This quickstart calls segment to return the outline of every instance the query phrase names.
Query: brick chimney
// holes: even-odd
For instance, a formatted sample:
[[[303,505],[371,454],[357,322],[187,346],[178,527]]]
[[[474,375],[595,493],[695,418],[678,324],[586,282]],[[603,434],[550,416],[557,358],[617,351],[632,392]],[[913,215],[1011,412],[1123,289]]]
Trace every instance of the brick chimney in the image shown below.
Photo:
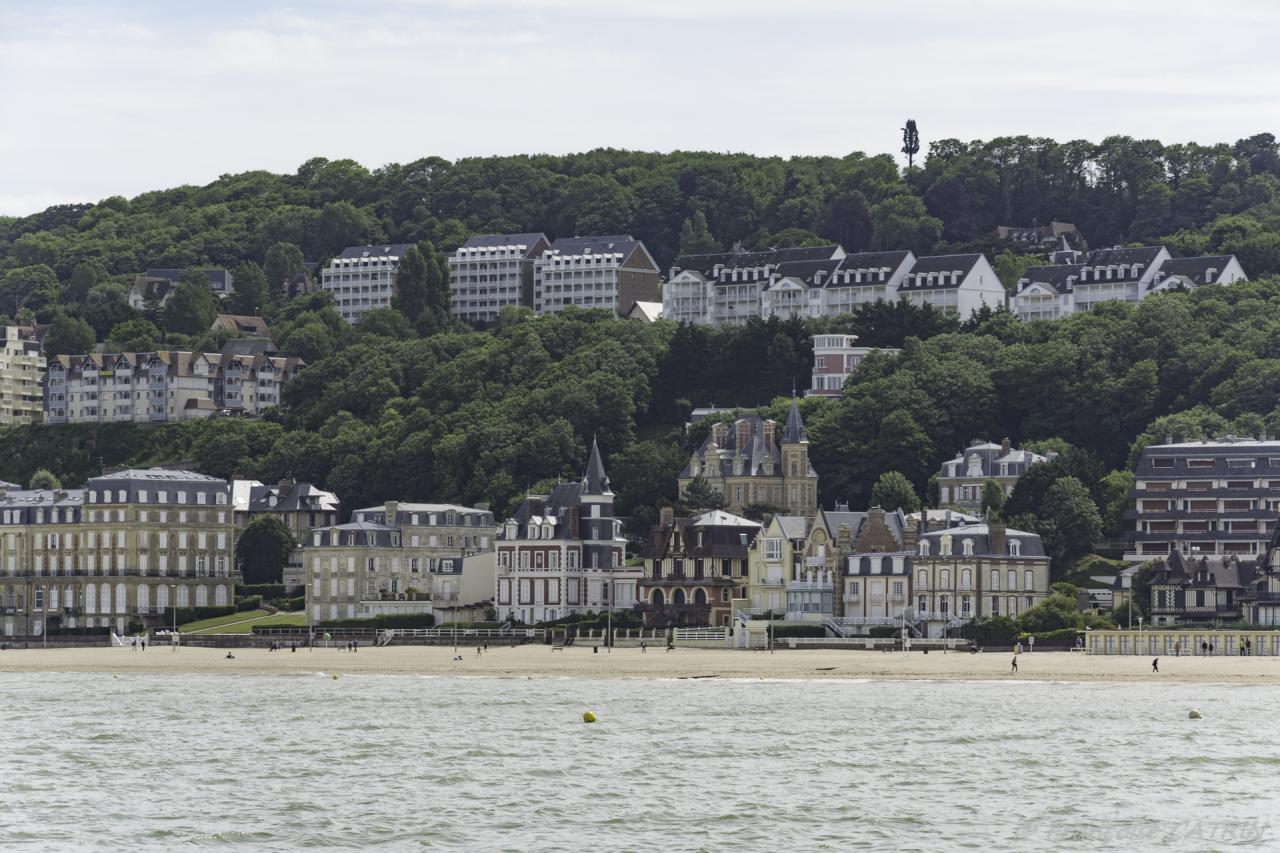
[[[988,534],[990,551],[992,555],[1002,555],[1007,554],[1007,544],[1006,527],[1004,523],[999,521],[993,521],[988,523]]]

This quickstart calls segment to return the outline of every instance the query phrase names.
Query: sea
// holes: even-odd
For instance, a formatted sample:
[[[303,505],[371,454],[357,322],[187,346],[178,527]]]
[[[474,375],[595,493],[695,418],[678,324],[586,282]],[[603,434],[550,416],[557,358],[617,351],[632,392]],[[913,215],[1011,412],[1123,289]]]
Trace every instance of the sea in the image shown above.
[[[702,679],[469,678],[314,674],[308,675],[0,674],[0,850],[172,850],[176,849],[573,851],[944,850],[1280,850],[1280,687],[1198,684]]]

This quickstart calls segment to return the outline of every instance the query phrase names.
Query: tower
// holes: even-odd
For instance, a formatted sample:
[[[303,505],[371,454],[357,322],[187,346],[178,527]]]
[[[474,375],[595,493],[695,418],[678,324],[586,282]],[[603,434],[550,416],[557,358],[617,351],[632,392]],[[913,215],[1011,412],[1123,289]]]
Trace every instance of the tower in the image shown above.
[[[809,462],[807,434],[798,407],[797,399],[793,396],[781,438],[782,473],[783,477],[783,501],[789,515],[815,516],[817,507],[817,486],[818,476]]]

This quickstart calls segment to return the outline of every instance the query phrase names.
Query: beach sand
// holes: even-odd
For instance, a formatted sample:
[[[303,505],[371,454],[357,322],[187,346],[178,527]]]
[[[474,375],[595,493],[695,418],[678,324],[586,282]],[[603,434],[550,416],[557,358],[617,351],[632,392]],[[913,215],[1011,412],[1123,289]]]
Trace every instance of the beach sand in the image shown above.
[[[206,673],[255,674],[341,673],[346,674],[400,674],[517,677],[650,678],[757,678],[805,679],[824,678],[960,680],[1087,681],[1146,680],[1280,684],[1280,657],[1161,657],[1159,674],[1151,673],[1151,658],[1144,656],[1094,656],[1064,652],[1034,652],[1019,656],[1019,673],[1010,675],[1011,652],[960,653],[912,653],[844,650],[779,650],[775,652],[685,648],[676,650],[623,648],[593,653],[589,646],[553,651],[547,646],[494,647],[478,658],[474,648],[459,647],[460,661],[455,660],[452,646],[363,647],[356,653],[331,648],[270,652],[264,649],[233,649],[235,659],[227,660],[225,649],[184,647],[175,652],[162,644],[142,652],[126,647],[0,650],[0,672]]]

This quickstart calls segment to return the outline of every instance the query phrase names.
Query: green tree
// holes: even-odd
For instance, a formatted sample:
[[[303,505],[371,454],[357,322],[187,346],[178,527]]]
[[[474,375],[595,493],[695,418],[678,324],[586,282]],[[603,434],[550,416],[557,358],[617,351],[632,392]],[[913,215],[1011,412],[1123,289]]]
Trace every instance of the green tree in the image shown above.
[[[106,347],[109,351],[140,352],[156,351],[161,348],[163,337],[161,330],[151,322],[145,319],[138,318],[117,324],[112,328],[105,341]]]
[[[678,500],[676,506],[677,513],[684,517],[691,517],[712,510],[723,509],[725,505],[723,495],[716,489],[702,476],[694,476]]]
[[[245,584],[280,584],[283,578],[283,570],[291,552],[296,546],[290,531],[275,514],[259,515],[251,520],[241,533],[236,544],[236,554]]]
[[[1056,576],[1069,570],[1076,560],[1090,552],[1101,533],[1102,524],[1097,508],[1084,484],[1074,477],[1069,476],[1058,479],[1047,491],[1039,514],[1040,520],[1039,530],[1048,554],[1052,557]]]
[[[981,495],[981,509],[984,516],[994,520],[999,520],[1006,500],[1006,493],[1003,486],[995,480],[986,480],[983,484]]]
[[[197,335],[209,331],[217,315],[217,308],[215,300],[206,282],[202,285],[187,279],[185,272],[183,279],[176,285],[160,312],[161,324],[169,331],[189,335]]]
[[[92,351],[96,342],[96,338],[93,328],[82,319],[64,314],[59,314],[50,325],[43,342],[43,349],[46,359],[51,359],[59,355],[87,354]]]
[[[705,215],[699,210],[694,212],[693,217],[684,219],[680,231],[679,252],[680,256],[717,253],[721,251],[721,246],[712,235],[708,227]]]
[[[898,471],[888,471],[880,476],[871,490],[871,504],[889,511],[899,508],[908,513],[920,510],[920,500],[910,481]]]
[[[59,478],[46,468],[39,468],[32,475],[29,481],[29,488],[33,490],[54,490],[62,488],[62,483]]]

